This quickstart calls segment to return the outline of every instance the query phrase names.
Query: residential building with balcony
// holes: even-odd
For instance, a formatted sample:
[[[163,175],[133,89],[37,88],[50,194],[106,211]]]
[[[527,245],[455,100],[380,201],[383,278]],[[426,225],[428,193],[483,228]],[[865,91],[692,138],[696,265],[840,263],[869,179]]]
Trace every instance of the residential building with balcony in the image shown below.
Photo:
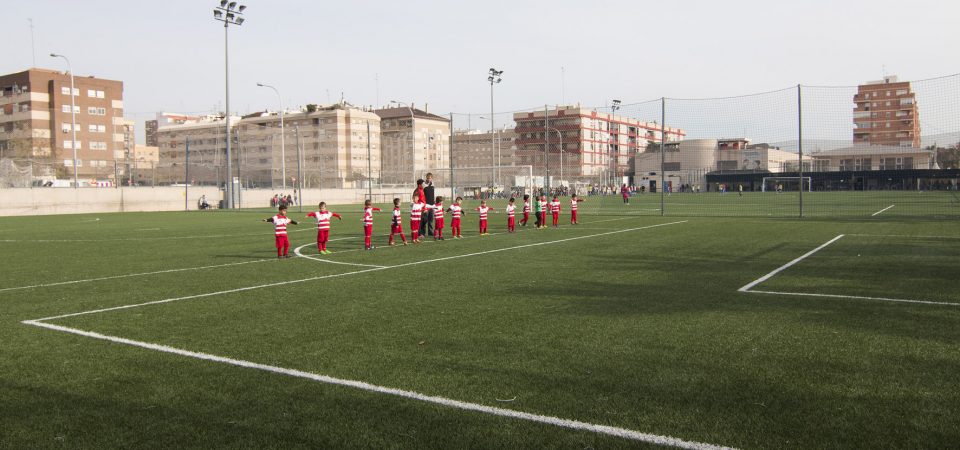
[[[896,76],[887,76],[882,80],[869,82],[858,87],[858,91],[853,99],[855,106],[853,113],[854,128],[853,141],[855,145],[881,145],[919,148],[921,144],[920,135],[920,125],[916,95],[912,90],[910,82],[899,82]]]
[[[423,177],[426,172],[449,168],[449,154],[450,122],[448,118],[432,114],[427,111],[414,108],[398,107],[381,109],[373,111],[380,117],[380,137],[382,144],[382,163],[383,183],[388,184],[411,184],[419,177]]]

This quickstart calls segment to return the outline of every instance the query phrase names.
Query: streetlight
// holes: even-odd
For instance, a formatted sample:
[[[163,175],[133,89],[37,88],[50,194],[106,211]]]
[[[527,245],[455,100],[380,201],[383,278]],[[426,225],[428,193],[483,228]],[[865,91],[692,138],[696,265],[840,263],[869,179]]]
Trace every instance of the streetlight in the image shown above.
[[[502,70],[497,70],[494,68],[490,68],[488,72],[488,80],[490,84],[491,112],[490,116],[491,130],[491,165],[494,166],[495,156],[495,149],[496,145],[495,138],[494,111],[494,84],[499,84],[502,80],[501,76],[503,72]],[[493,169],[492,183],[496,176],[496,166]]]
[[[496,143],[495,147],[496,149],[496,161],[495,168],[496,178],[499,184],[501,178],[501,174],[502,158],[501,154],[502,146],[502,131],[495,131],[494,134],[496,137],[495,141]],[[479,118],[484,120],[488,117],[481,116]]]
[[[257,82],[257,87],[265,87],[273,90],[277,95],[280,106],[281,144],[281,160],[282,184],[282,189],[286,191],[285,152],[284,114],[285,114],[281,95],[276,87]]]
[[[608,183],[612,182],[615,174],[618,161],[617,162],[618,157],[614,154],[613,139],[613,131],[612,133],[614,117],[617,110],[620,109],[621,101],[614,98],[611,103],[611,118],[608,124],[608,132],[610,132],[610,138],[611,168]]]
[[[62,58],[66,61],[70,75],[70,89],[72,125],[71,123],[72,135],[73,162],[74,174],[74,187],[78,188],[77,147],[78,143],[77,138],[77,130],[75,96],[74,75],[69,59],[66,56],[53,53],[49,56],[56,58]]]
[[[415,162],[416,160],[415,155],[416,151],[415,138],[415,121],[414,112],[411,106],[403,102],[392,100],[391,99],[390,103],[404,106],[408,109],[410,113],[411,123],[411,160],[412,172],[414,183],[416,179],[416,167]]]
[[[560,178],[561,184],[563,181],[563,156],[564,150],[562,136],[561,132],[557,129],[549,126],[546,129],[554,131],[558,134],[560,145]]]
[[[228,28],[231,24],[241,26],[245,20],[242,15],[247,6],[243,5],[238,5],[236,1],[220,0],[219,7],[215,7],[213,11],[215,20],[224,23],[225,41],[225,107],[226,142],[227,180],[225,192],[226,196],[225,205],[227,209],[233,208],[233,194],[231,174],[232,174],[230,127],[229,65],[228,36]]]

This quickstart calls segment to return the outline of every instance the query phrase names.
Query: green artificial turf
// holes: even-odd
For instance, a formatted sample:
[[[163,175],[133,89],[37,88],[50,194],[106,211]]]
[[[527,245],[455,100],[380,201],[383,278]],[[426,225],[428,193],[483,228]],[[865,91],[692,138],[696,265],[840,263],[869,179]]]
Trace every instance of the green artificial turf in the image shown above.
[[[748,448],[947,448],[960,441],[960,343],[960,294],[955,288],[960,239],[952,197],[941,193],[847,196],[839,218],[816,218],[840,210],[835,201],[807,195],[809,219],[793,219],[789,194],[704,194],[669,195],[666,216],[660,217],[658,195],[635,196],[627,207],[616,197],[589,197],[581,206],[581,226],[569,226],[566,198],[560,227],[507,234],[503,214],[491,215],[490,236],[476,236],[476,214],[464,218],[464,239],[396,247],[386,246],[389,213],[375,216],[375,251],[362,251],[359,205],[332,206],[345,220],[333,222],[331,255],[317,255],[311,223],[291,227],[291,244],[309,258],[276,259],[268,211],[141,213],[1,218],[0,341],[0,448],[642,448],[650,445],[611,436],[475,412],[121,344],[27,325],[20,321],[210,293],[219,294],[51,320],[46,323],[128,339],[474,403],[711,444]],[[947,305],[737,292],[743,286],[842,234],[842,238],[753,288],[758,290],[936,301]],[[300,220],[309,208],[289,213]]]

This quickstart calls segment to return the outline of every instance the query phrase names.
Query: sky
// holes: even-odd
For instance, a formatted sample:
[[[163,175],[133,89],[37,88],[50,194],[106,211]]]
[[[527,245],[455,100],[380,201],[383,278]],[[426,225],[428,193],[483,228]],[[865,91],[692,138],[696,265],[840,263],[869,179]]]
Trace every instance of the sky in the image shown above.
[[[563,103],[602,106],[617,98],[628,104],[662,97],[683,98],[719,97],[770,91],[797,85],[851,86],[892,73],[913,81],[960,72],[954,53],[960,48],[959,3],[927,0],[899,1],[873,0],[785,2],[755,1],[673,1],[651,2],[632,0],[582,1],[384,1],[248,0],[244,25],[229,29],[231,109],[239,114],[278,107],[274,91],[255,86],[258,81],[278,87],[287,108],[313,103],[327,104],[343,98],[355,105],[386,105],[391,99],[428,107],[431,113],[490,114],[489,67],[503,70],[503,81],[495,87],[495,111],[506,112]],[[69,1],[33,0],[6,3],[0,22],[10,43],[0,61],[0,73],[18,72],[32,66],[65,70],[63,61],[47,56],[52,52],[68,55],[77,74],[123,80],[126,115],[140,124],[160,112],[206,113],[224,109],[224,28],[213,19],[214,0],[121,1],[117,0]]]

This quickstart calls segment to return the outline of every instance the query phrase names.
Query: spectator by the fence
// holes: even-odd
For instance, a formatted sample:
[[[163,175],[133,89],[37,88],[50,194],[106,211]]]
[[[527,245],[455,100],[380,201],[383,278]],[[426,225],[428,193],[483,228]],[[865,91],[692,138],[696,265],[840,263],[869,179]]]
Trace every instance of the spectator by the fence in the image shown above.
[[[433,227],[435,217],[433,207],[435,203],[435,189],[432,181],[433,177],[433,173],[426,173],[426,179],[422,183],[418,183],[418,187],[422,194],[422,201],[426,203],[429,208],[425,210],[423,220],[421,220],[419,234],[422,235],[434,236]]]

